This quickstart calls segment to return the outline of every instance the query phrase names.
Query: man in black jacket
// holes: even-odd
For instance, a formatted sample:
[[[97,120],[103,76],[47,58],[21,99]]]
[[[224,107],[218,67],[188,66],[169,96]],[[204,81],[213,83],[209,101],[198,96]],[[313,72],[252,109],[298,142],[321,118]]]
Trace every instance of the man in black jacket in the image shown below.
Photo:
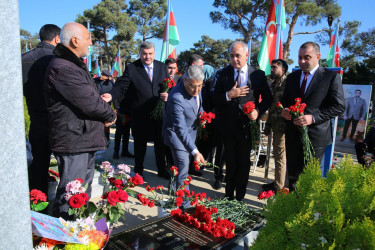
[[[47,69],[46,76],[46,84],[47,104],[49,117],[50,139],[50,143],[52,151],[57,158],[60,176],[60,182],[58,187],[53,212],[54,217],[62,216],[65,220],[69,217],[68,212],[69,204],[68,206],[69,197],[64,197],[66,185],[70,182],[79,178],[83,180],[82,187],[88,185],[86,192],[90,198],[91,192],[91,184],[93,179],[95,163],[95,152],[106,148],[106,143],[103,131],[105,126],[108,126],[114,123],[116,119],[116,115],[108,103],[102,100],[93,80],[85,64],[81,58],[87,56],[89,47],[92,44],[90,35],[88,31],[83,25],[76,23],[67,23],[63,28],[61,32],[61,43],[57,45],[54,51],[55,56],[51,61]]]
[[[44,76],[48,65],[53,56],[53,50],[60,41],[60,33],[61,29],[57,26],[52,24],[45,24],[40,30],[39,34],[41,42],[36,46],[38,47],[22,55],[23,87],[31,122],[30,126],[29,139],[32,146],[32,151],[33,159],[29,169],[29,190],[36,189],[40,190],[47,195],[48,193],[48,186],[49,176],[48,172],[50,161],[51,152],[49,147],[48,134],[48,118],[44,92]]]
[[[139,54],[140,58],[134,62],[127,65],[123,75],[117,80],[115,85],[111,92],[103,95],[102,96],[104,100],[109,101],[113,98],[115,100],[122,100],[129,91],[132,98],[130,106],[132,112],[131,116],[133,121],[132,124],[132,134],[134,138],[134,142],[135,164],[134,171],[143,176],[144,165],[143,165],[147,147],[147,141],[154,141],[154,150],[158,172],[158,176],[169,179],[167,168],[165,153],[165,147],[162,141],[162,120],[158,120],[150,118],[150,113],[154,110],[159,98],[167,102],[168,93],[160,93],[161,89],[161,82],[165,79],[169,78],[167,68],[165,64],[154,59],[155,53],[155,48],[153,43],[147,41],[140,44]]]
[[[284,107],[287,108],[295,104],[295,98],[301,98],[301,102],[306,104],[303,116],[298,117],[293,120],[289,112],[285,108],[281,114],[287,121],[285,133],[286,145],[286,155],[289,180],[289,188],[292,192],[296,187],[296,183],[305,166],[303,147],[300,133],[298,127],[308,127],[308,135],[314,149],[314,157],[320,160],[323,155],[326,146],[332,143],[332,128],[331,119],[343,113],[345,109],[345,105],[344,94],[340,76],[334,72],[319,66],[319,60],[321,56],[319,45],[313,42],[307,42],[302,44],[299,50],[298,63],[301,69],[289,74],[287,78],[283,96],[281,101]]]
[[[231,64],[216,73],[214,82],[211,89],[211,97],[213,104],[216,109],[216,116],[215,120],[219,134],[223,139],[225,151],[224,154],[226,165],[226,185],[225,196],[230,199],[234,199],[234,192],[236,192],[236,199],[240,201],[244,198],[248,181],[250,166],[250,157],[252,141],[259,138],[252,138],[250,133],[249,120],[255,121],[259,117],[267,110],[272,101],[272,96],[264,72],[253,67],[247,64],[247,59],[249,55],[247,44],[237,41],[230,46],[230,54]],[[247,116],[242,112],[243,105],[249,101],[252,101],[256,108]],[[258,103],[260,94],[262,98],[262,102]]]

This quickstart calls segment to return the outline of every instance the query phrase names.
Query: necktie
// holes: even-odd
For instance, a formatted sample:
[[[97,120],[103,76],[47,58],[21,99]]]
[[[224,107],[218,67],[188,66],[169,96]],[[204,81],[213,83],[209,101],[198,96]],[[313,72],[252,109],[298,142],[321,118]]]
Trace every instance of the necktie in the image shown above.
[[[240,74],[241,70],[239,69],[238,68],[237,73],[238,73],[236,79],[237,84],[237,88],[241,87],[241,75]]]
[[[199,96],[194,96],[194,100],[195,100],[197,106],[196,110],[198,113],[199,109]]]
[[[153,78],[152,75],[152,68],[149,66],[147,66],[148,71],[148,75],[152,83]]]
[[[304,78],[301,85],[300,90],[300,97],[302,98],[304,95],[307,81],[307,77],[309,74],[309,72],[305,72],[307,73],[304,73]]]

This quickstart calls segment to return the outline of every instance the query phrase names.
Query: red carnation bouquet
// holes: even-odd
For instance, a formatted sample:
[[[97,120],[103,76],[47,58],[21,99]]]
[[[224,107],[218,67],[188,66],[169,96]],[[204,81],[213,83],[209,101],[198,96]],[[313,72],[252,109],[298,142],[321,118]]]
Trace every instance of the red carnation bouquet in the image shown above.
[[[205,112],[205,110],[202,114],[202,112],[200,113],[199,124],[197,131],[197,140],[201,139],[202,138],[203,140],[207,140],[208,136],[208,132],[206,128],[206,124],[210,124],[215,117],[215,114],[211,112]]]
[[[311,142],[308,135],[308,128],[307,126],[303,127],[298,126],[303,147],[304,160],[305,164],[312,160],[314,150]],[[301,98],[296,98],[295,100],[295,104],[289,107],[288,110],[291,115],[292,115],[292,119],[299,117],[304,115],[304,109],[306,108],[306,104],[305,103],[301,103]],[[283,110],[281,109],[285,109],[279,101],[276,105],[277,108]]]
[[[155,108],[151,113],[151,118],[158,120],[164,119],[163,118],[163,111],[165,103],[163,100],[159,99]],[[161,93],[168,93],[170,89],[172,89],[176,85],[174,81],[168,77],[161,82]]]
[[[252,147],[253,149],[255,146],[255,144],[259,137],[259,127],[257,122],[255,119],[254,121],[249,119],[249,123],[251,135]],[[248,101],[243,107],[243,113],[247,115],[251,113],[255,108],[255,104],[251,101]]]
[[[31,211],[40,211],[44,209],[48,206],[47,197],[42,191],[35,189],[34,189],[29,192],[30,200]]]

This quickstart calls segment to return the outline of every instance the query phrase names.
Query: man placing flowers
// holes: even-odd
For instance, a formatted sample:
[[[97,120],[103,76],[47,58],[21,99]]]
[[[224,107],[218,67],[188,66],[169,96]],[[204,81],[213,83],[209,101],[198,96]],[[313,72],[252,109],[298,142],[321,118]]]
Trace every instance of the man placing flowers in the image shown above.
[[[284,109],[281,114],[287,121],[285,134],[286,142],[286,152],[289,180],[289,188],[292,192],[296,187],[296,183],[305,166],[303,144],[298,127],[308,127],[308,136],[313,147],[313,156],[318,159],[321,159],[327,145],[332,144],[332,128],[331,119],[343,113],[345,109],[345,103],[342,84],[340,76],[332,71],[319,66],[319,60],[321,56],[319,45],[313,42],[305,42],[299,49],[298,63],[301,69],[294,72],[288,75],[284,92],[281,103],[285,107],[289,107],[295,104],[296,98],[301,98],[300,102],[306,104],[303,115],[293,118],[290,110]]]
[[[204,74],[201,67],[195,65],[190,67],[189,67],[182,82],[178,83],[170,92],[166,107],[166,110],[163,122],[163,139],[165,144],[170,147],[175,166],[177,167],[179,172],[172,185],[174,190],[177,190],[184,182],[188,174],[190,163],[193,159],[199,163],[203,163],[205,161],[202,155],[198,150],[195,144],[199,116],[201,111],[203,111],[200,93],[203,85]]]

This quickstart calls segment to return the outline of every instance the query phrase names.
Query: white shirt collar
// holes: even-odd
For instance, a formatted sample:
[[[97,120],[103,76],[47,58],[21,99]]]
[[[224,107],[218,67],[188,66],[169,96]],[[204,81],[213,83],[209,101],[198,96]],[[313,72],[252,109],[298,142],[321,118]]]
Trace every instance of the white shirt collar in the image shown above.
[[[319,68],[319,64],[310,71],[309,72],[311,76],[313,76],[318,68]]]
[[[149,66],[152,70],[154,66],[153,62],[152,64],[147,66],[148,65],[143,64],[144,67],[147,71],[147,69]]]

